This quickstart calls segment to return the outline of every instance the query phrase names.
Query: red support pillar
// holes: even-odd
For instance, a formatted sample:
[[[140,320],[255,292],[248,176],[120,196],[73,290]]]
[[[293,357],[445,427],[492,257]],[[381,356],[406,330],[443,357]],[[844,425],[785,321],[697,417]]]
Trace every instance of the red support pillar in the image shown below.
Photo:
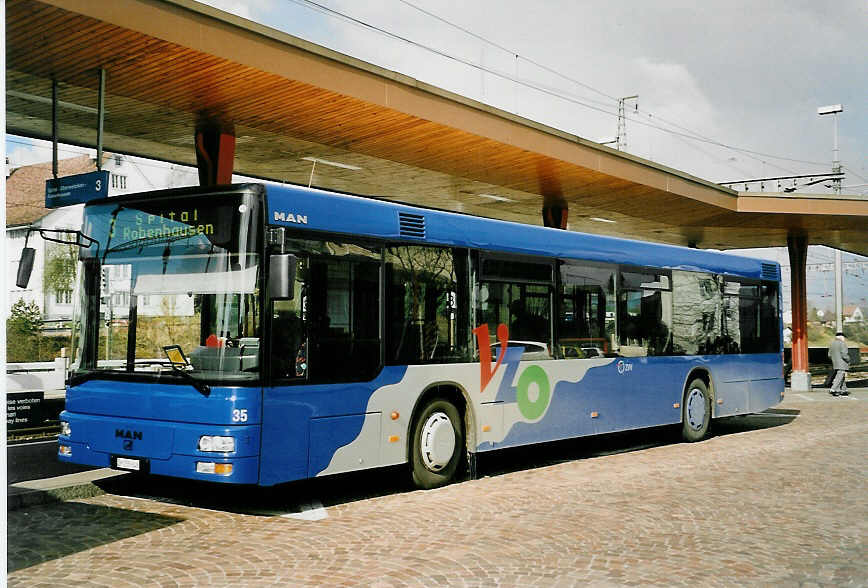
[[[792,391],[811,391],[811,386],[808,359],[807,318],[806,261],[808,240],[806,235],[800,234],[790,234],[787,240],[791,274],[792,343],[792,364],[791,387]]]
[[[568,207],[566,203],[561,204],[553,205],[544,205],[542,212],[543,222],[545,227],[550,227],[562,229],[567,229]]]
[[[567,229],[568,209],[568,204],[564,198],[562,188],[556,172],[550,163],[543,161],[537,163],[540,194],[543,194],[543,201],[542,216],[544,226],[562,229]]]
[[[234,164],[235,138],[233,125],[222,123],[213,119],[203,117],[197,125],[195,136],[196,156],[200,182],[200,186],[210,186],[231,184]]]

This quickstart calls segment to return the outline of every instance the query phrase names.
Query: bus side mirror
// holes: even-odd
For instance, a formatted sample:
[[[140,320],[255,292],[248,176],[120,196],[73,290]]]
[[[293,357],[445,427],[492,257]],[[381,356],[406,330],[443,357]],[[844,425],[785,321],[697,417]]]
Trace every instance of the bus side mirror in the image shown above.
[[[269,277],[268,286],[270,299],[275,300],[291,300],[294,296],[294,286],[297,268],[297,256],[290,254],[275,254],[270,256],[269,261]]]
[[[24,247],[22,251],[17,274],[16,286],[20,288],[27,288],[32,272],[34,261],[35,249],[30,247]]]

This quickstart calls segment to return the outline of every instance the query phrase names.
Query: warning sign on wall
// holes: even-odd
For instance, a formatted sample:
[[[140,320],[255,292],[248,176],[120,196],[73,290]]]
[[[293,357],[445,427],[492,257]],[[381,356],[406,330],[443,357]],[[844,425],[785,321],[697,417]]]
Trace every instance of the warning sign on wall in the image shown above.
[[[43,413],[42,406],[44,398],[44,392],[40,391],[36,392],[7,392],[6,398],[7,430],[13,430],[33,428],[42,426],[43,422]]]

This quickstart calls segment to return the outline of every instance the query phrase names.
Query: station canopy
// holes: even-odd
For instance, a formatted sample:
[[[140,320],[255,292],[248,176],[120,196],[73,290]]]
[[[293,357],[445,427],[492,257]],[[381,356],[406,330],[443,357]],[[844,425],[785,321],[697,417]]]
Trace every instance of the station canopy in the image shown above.
[[[104,145],[107,150],[196,166],[193,130],[204,120],[232,129],[236,139],[235,173],[540,225],[543,205],[568,206],[568,229],[719,249],[786,245],[788,234],[806,235],[809,241],[868,255],[868,201],[864,197],[742,193],[519,117],[190,0],[6,0],[6,112],[8,133],[47,139],[52,137],[52,79],[57,81],[58,138],[62,142],[93,147],[97,142],[99,70],[106,71]]]

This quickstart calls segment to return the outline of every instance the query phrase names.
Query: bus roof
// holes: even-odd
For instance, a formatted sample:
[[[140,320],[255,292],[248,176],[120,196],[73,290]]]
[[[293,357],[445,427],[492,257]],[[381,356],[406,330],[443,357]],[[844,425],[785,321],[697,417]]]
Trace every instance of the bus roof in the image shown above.
[[[727,274],[760,279],[780,280],[779,263],[717,252],[542,227],[480,217],[298,186],[267,184],[266,188],[268,224],[334,233],[404,241],[465,247],[518,254],[580,259],[592,261]]]

